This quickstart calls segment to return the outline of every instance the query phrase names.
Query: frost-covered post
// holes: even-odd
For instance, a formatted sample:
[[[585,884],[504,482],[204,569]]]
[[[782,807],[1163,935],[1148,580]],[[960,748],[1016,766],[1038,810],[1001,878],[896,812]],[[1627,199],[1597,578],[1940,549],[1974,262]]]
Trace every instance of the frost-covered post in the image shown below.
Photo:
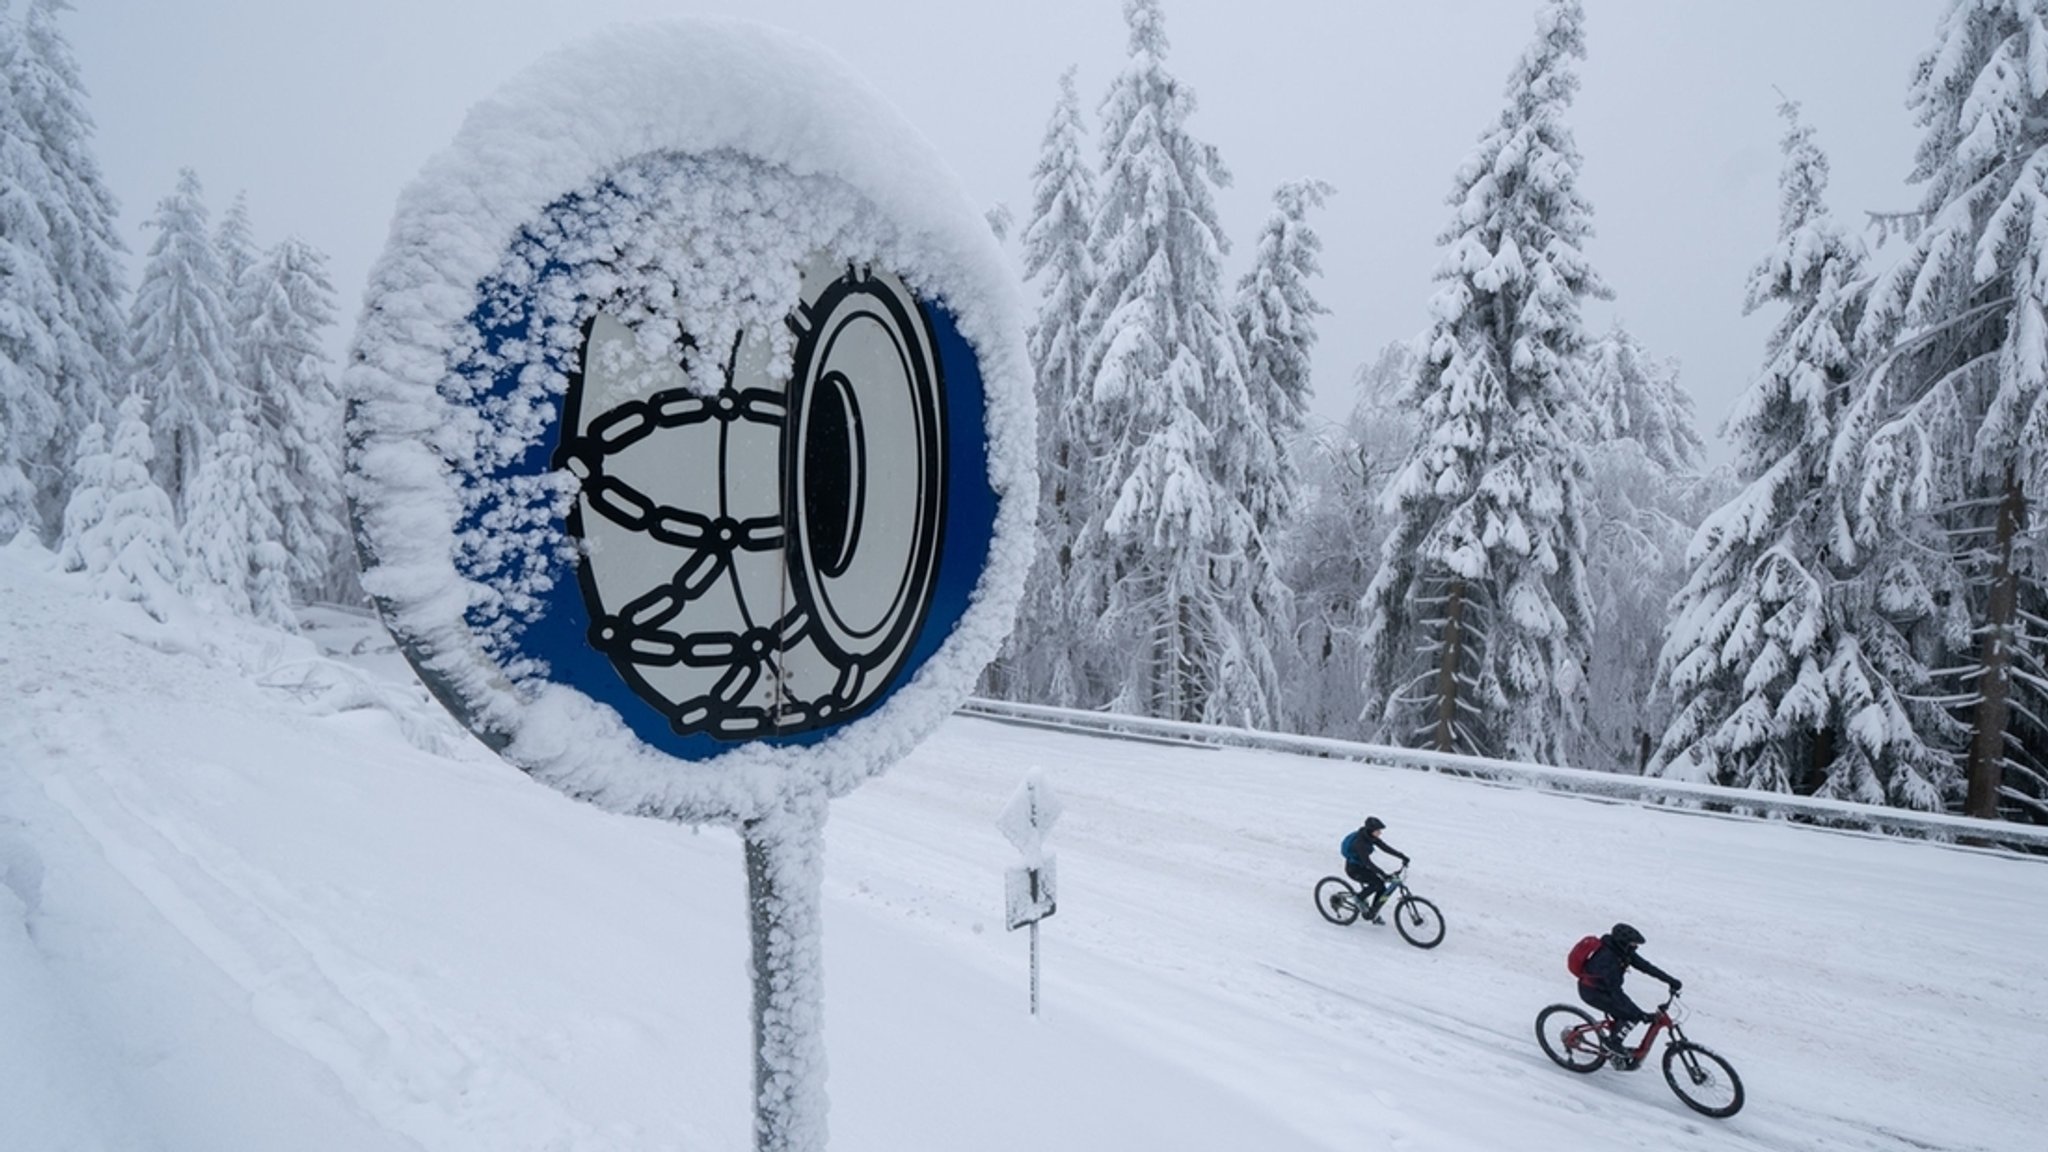
[[[816,1013],[822,1002],[822,940],[818,931],[822,877],[822,834],[828,796],[812,789],[792,795],[780,809],[748,821],[742,826],[750,921],[757,1146],[764,1149],[819,1149],[825,1145],[824,1045]]]
[[[734,828],[742,839],[752,934],[756,1149],[815,1152],[826,1144],[820,900],[827,803],[898,760],[964,700],[1009,629],[1030,557],[1035,507],[1032,399],[1020,300],[994,235],[920,136],[832,57],[786,34],[725,20],[620,30],[549,57],[472,113],[454,143],[404,195],[366,305],[349,372],[349,487],[368,591],[422,679],[479,737],[538,780],[613,811]]]
[[[1009,931],[1028,926],[1030,945],[1030,1012],[1036,1017],[1040,1003],[1039,922],[1055,913],[1057,905],[1056,859],[1044,851],[1044,840],[1063,809],[1059,801],[1045,781],[1040,769],[1031,769],[997,820],[998,827],[1025,859],[1023,864],[1006,872],[1006,924]]]

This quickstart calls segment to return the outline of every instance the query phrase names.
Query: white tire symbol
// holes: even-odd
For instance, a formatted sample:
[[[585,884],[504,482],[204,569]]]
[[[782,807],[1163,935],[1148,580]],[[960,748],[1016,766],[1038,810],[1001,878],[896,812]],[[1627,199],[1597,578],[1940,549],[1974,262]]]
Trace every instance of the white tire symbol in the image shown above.
[[[623,325],[601,313],[588,329],[581,373],[571,378],[556,466],[570,470],[583,484],[568,527],[585,545],[578,573],[596,645],[641,699],[665,713],[675,731],[733,740],[814,729],[856,717],[885,693],[914,647],[931,600],[943,540],[946,454],[942,381],[929,321],[909,290],[892,276],[816,264],[804,276],[802,301],[788,318],[798,342],[787,388],[770,377],[763,339],[742,339],[727,355],[724,387],[713,397],[690,391],[680,367],[647,362]]]

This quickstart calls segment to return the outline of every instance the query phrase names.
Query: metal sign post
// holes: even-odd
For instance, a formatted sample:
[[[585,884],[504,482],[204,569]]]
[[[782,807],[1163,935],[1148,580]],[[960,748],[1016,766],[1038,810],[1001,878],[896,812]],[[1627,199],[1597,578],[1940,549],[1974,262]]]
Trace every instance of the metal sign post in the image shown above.
[[[347,375],[350,493],[366,588],[424,684],[483,741],[536,779],[610,811],[736,828],[745,846],[754,995],[755,1145],[764,1152],[816,1152],[826,1146],[820,896],[826,805],[902,757],[963,701],[1009,630],[1029,560],[1035,508],[1033,397],[1020,308],[1007,262],[982,219],[920,135],[828,53],[784,32],[709,19],[620,29],[543,59],[470,114],[454,142],[405,193],[365,301]]]
[[[1037,769],[1031,769],[997,821],[998,827],[1025,858],[1025,863],[1006,872],[1006,924],[1008,931],[1028,926],[1030,945],[1030,1009],[1033,1016],[1039,1015],[1040,997],[1039,923],[1057,912],[1056,857],[1044,851],[1044,840],[1063,808]]]
[[[827,800],[821,793],[795,797],[782,811],[747,822],[742,828],[749,900],[754,1048],[755,1142],[759,1150],[818,1149],[825,1147],[823,1079],[825,1060],[822,1032],[812,1025],[820,1005],[821,937],[815,930],[821,886],[821,840]]]

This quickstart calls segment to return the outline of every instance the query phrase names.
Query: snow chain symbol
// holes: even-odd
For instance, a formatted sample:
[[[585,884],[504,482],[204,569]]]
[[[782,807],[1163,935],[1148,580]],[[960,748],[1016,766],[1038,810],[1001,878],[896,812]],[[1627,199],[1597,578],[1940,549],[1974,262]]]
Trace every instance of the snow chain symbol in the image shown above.
[[[854,717],[881,694],[917,639],[935,581],[944,506],[943,390],[928,319],[900,281],[857,269],[823,276],[805,274],[803,300],[787,319],[798,343],[787,388],[768,377],[764,342],[741,336],[727,357],[720,392],[708,397],[683,385],[681,367],[647,363],[623,325],[600,313],[586,335],[582,373],[569,381],[563,437],[553,460],[581,483],[568,531],[586,544],[578,572],[592,622],[588,638],[641,697],[665,713],[675,731],[730,740],[813,729]]]

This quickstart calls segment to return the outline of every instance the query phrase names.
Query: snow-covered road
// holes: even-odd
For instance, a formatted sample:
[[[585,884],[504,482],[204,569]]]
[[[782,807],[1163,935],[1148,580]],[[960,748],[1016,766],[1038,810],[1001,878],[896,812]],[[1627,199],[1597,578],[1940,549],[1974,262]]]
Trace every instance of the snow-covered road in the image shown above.
[[[826,956],[832,1143],[838,1149],[1628,1148],[2018,1152],[2038,1146],[2048,1107],[2048,865],[1993,853],[1589,800],[1331,761],[1097,740],[959,718],[897,769],[834,806],[827,832]],[[742,872],[735,837],[598,813],[533,784],[460,738],[376,650],[332,665],[304,642],[201,619],[161,627],[124,608],[83,599],[32,550],[0,552],[0,1073],[14,1089],[0,1116],[0,1149],[739,1149],[747,1146],[748,1057]],[[1693,1116],[1651,1070],[1574,1077],[1548,1064],[1530,1032],[1535,1011],[1572,993],[1562,957],[1572,941],[1621,917],[1645,929],[1648,956],[1686,980],[1690,1033],[1741,1070],[1750,1103],[1728,1122]],[[1331,927],[1311,907],[1310,886],[1337,866],[1336,841],[1372,811],[1450,924],[1436,951],[1410,949],[1387,927]],[[1060,913],[1044,927],[1045,1017],[1028,1019],[1024,939],[1001,929],[1002,870],[1016,859],[993,819],[1032,765],[1060,792]]]

